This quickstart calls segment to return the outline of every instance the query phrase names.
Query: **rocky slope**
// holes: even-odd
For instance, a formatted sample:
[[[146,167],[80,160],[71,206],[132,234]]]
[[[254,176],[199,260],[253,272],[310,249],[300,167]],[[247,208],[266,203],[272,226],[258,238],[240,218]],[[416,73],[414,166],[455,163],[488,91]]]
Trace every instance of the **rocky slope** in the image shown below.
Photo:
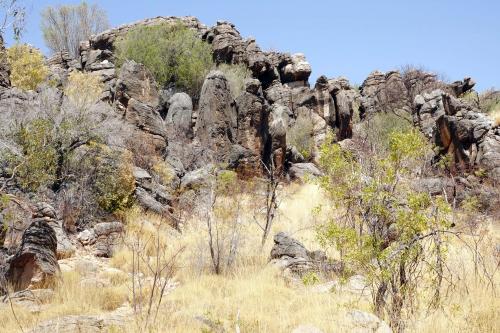
[[[328,78],[321,75],[313,86],[308,81],[312,70],[304,55],[262,51],[254,39],[244,39],[232,23],[221,21],[211,28],[192,17],[157,17],[106,31],[81,43],[80,57],[71,60],[66,53],[56,54],[47,60],[52,78],[61,88],[71,71],[91,72],[99,76],[106,87],[101,96],[132,129],[134,140],[151,142],[152,152],[166,161],[174,172],[171,188],[161,185],[150,171],[137,165],[134,169],[136,201],[146,209],[172,218],[174,227],[179,228],[174,213],[182,201],[198,191],[215,165],[225,164],[242,178],[265,177],[270,166],[283,178],[300,178],[306,174],[320,175],[315,163],[318,158],[318,148],[326,139],[329,132],[334,132],[334,141],[340,142],[353,137],[353,121],[358,115],[364,122],[376,113],[395,112],[411,116],[414,124],[439,148],[436,158],[451,153],[458,181],[451,185],[453,195],[459,198],[466,192],[479,192],[486,195],[487,206],[494,207],[498,200],[495,184],[500,183],[500,129],[475,106],[459,98],[474,87],[474,82],[469,78],[449,84],[439,81],[435,75],[419,71],[402,73],[397,71],[387,73],[373,72],[357,90],[346,78]],[[58,277],[59,267],[56,260],[71,257],[77,248],[89,248],[96,256],[110,257],[123,229],[121,222],[96,220],[77,231],[62,226],[60,211],[55,206],[57,192],[44,203],[33,202],[16,188],[15,184],[9,184],[7,191],[18,199],[8,209],[18,211],[19,220],[7,230],[9,242],[5,242],[0,255],[0,271],[17,291],[45,284]],[[214,70],[206,77],[198,101],[182,91],[160,89],[149,71],[141,64],[129,60],[118,70],[115,65],[113,44],[135,26],[172,22],[180,20],[211,46],[215,63],[243,64],[252,72],[252,78],[246,80],[244,91],[234,99],[224,73]],[[23,92],[10,86],[8,65],[0,63],[0,112],[14,104],[20,107],[39,97],[39,92]],[[313,125],[311,134],[315,147],[313,154],[305,159],[289,141],[288,136],[300,117],[308,118]],[[280,244],[294,241],[279,233],[275,239],[277,246],[270,255],[278,260],[287,257],[287,267],[322,265],[324,258],[317,259],[299,243],[293,245],[301,255],[281,254]],[[445,187],[438,173],[430,180],[433,194],[441,193]],[[484,169],[486,179],[473,176],[470,171]]]

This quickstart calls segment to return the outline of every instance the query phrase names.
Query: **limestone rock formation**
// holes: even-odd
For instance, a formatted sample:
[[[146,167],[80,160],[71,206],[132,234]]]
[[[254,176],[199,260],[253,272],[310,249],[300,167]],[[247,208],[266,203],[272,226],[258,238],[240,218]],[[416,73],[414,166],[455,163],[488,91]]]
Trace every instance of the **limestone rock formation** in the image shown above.
[[[199,112],[196,129],[196,136],[199,141],[203,143],[214,152],[215,161],[223,162],[228,160],[231,147],[236,141],[237,137],[237,113],[227,80],[224,74],[219,71],[213,71],[208,74],[203,84],[200,96],[199,105]]]
[[[81,332],[90,333],[102,333],[117,330],[123,330],[133,316],[132,308],[122,307],[109,313],[98,315],[77,315],[65,316],[58,318],[44,321],[28,332],[35,333],[54,333],[52,332],[65,333]]]
[[[500,131],[498,127],[494,127],[491,120],[473,106],[456,98],[451,95],[440,90],[436,90],[429,94],[418,95],[415,99],[415,106],[413,114],[414,123],[421,128],[426,135],[432,136],[435,143],[441,150],[441,154],[450,153],[454,158],[453,162],[456,167],[463,170],[469,170],[475,167],[483,168],[492,179],[500,180]]]
[[[91,228],[80,232],[77,237],[81,244],[85,246],[92,246],[94,253],[97,257],[111,257],[115,249],[119,244],[121,235],[124,230],[123,224],[120,222],[101,222],[96,224]]]
[[[192,136],[192,126],[193,104],[191,98],[188,94],[184,93],[176,93],[169,99],[168,104],[169,106],[166,118],[166,122],[169,132],[169,136],[176,135],[183,135],[189,138],[193,137]]]
[[[241,146],[242,150],[248,152],[245,157],[239,159],[236,168],[239,174],[245,177],[259,174],[266,154],[265,148],[269,138],[268,127],[268,108],[262,92],[260,80],[250,79],[245,82],[245,91],[236,99],[238,131],[237,140],[237,144]]]
[[[36,210],[33,216],[37,219],[45,221],[54,231],[56,235],[57,243],[57,259],[61,259],[71,257],[75,253],[76,249],[72,243],[63,227],[63,221],[58,218],[56,211],[52,206],[43,202],[36,205]]]
[[[218,21],[215,26],[206,31],[203,38],[212,45],[214,58],[217,63],[242,64],[246,64],[256,78],[267,76],[269,72],[273,73],[273,67],[269,60],[252,38],[244,40],[238,31],[232,23],[224,21]]]
[[[7,281],[13,286],[15,290],[31,289],[35,289],[49,285],[54,283],[60,271],[56,256],[57,250],[57,240],[55,232],[44,219],[35,217],[32,223],[24,233],[21,245],[14,256],[9,261],[9,267],[6,274]]]
[[[341,264],[328,262],[325,252],[319,251],[308,251],[300,242],[285,233],[281,232],[274,236],[274,245],[271,251],[270,258],[274,264],[291,273],[300,276],[309,271],[324,272],[332,273],[333,272],[341,272]]]
[[[351,332],[364,333],[392,333],[392,331],[386,323],[376,316],[372,314],[363,311],[357,310],[353,310],[347,313],[347,317],[348,325]]]

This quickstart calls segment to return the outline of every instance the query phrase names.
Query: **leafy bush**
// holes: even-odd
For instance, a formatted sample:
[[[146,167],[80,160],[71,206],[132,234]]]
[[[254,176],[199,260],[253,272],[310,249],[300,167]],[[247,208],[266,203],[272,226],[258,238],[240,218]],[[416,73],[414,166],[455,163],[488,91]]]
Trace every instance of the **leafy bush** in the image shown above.
[[[17,169],[17,179],[21,187],[25,189],[34,191],[43,186],[46,186],[55,181],[57,164],[57,152],[55,148],[52,144],[53,140],[51,128],[51,124],[47,120],[41,119],[36,119],[21,127],[17,133],[15,133],[16,140],[19,145],[23,155],[22,157],[15,155],[10,155],[10,161],[13,168]]]
[[[112,213],[116,211],[121,210],[130,206],[132,202],[132,195],[135,190],[135,179],[133,175],[131,160],[130,155],[118,151],[114,151],[105,146],[97,146],[97,154],[90,162],[94,163],[95,167],[95,178],[93,186],[96,196],[96,200],[100,207],[107,212]]]
[[[389,149],[389,138],[394,131],[410,131],[413,127],[409,119],[392,113],[376,113],[368,119],[366,119],[362,126],[361,135],[366,137],[366,141],[373,145],[375,149],[383,153]]]
[[[97,102],[101,96],[104,89],[104,85],[99,77],[94,74],[75,71],[68,76],[68,81],[64,90],[66,96],[70,99],[74,106],[79,108],[87,106]]]
[[[380,316],[387,315],[393,329],[400,332],[404,325],[404,316],[409,313],[423,288],[429,287],[435,293],[429,305],[434,306],[439,305],[443,284],[443,268],[446,264],[446,249],[449,242],[448,233],[452,225],[450,215],[452,207],[443,197],[431,197],[429,193],[417,191],[411,180],[422,172],[424,167],[422,162],[430,151],[429,143],[416,129],[410,130],[392,130],[387,137],[387,150],[373,155],[366,154],[358,159],[337,145],[326,143],[321,147],[320,164],[325,174],[317,180],[327,195],[332,210],[340,213],[329,219],[325,224],[318,228],[318,238],[324,246],[331,246],[337,249],[347,270],[354,272],[363,272],[374,286],[373,300],[376,313]],[[431,281],[430,285],[423,286],[423,276]]]
[[[48,74],[48,69],[45,65],[42,53],[38,50],[28,45],[14,45],[6,51],[11,68],[11,79],[12,85],[25,90],[35,90],[40,83],[44,82]]]
[[[129,31],[123,39],[117,41],[116,48],[117,65],[119,66],[127,60],[132,60],[144,64],[153,74],[157,82],[163,87],[174,82],[178,88],[184,89],[195,96],[200,90],[205,77],[213,66],[211,47],[196,36],[196,33],[179,22],[174,24],[166,23],[154,26],[142,26]]]
[[[251,72],[246,65],[242,64],[235,65],[231,64],[219,64],[218,69],[224,73],[228,81],[233,98],[238,97],[245,89],[245,80],[252,77]]]
[[[306,160],[311,158],[313,154],[314,150],[314,146],[313,131],[314,126],[311,119],[305,116],[299,116],[296,121],[292,128],[287,132],[287,143],[292,146],[295,146],[302,155]]]

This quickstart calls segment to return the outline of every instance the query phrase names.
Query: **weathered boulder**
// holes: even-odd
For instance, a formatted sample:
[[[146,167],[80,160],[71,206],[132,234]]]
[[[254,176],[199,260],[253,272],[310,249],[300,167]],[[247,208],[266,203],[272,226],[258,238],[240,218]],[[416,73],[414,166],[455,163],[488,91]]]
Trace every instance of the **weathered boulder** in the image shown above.
[[[237,142],[240,147],[233,147],[233,154],[240,154],[239,158],[232,158],[237,161],[236,169],[241,176],[247,177],[261,174],[262,166],[261,161],[265,161],[265,146],[269,136],[267,124],[268,116],[268,112],[265,100],[262,94],[261,85],[259,81],[255,79],[250,79],[245,82],[245,91],[236,99],[237,117],[238,131]]]
[[[60,271],[57,261],[57,240],[55,232],[44,219],[38,218],[34,218],[33,222],[24,233],[21,245],[14,256],[10,259],[8,271],[6,272],[7,281],[13,286],[14,290],[35,289],[53,284],[58,276]]]
[[[457,97],[469,91],[474,87],[476,83],[472,78],[468,77],[467,77],[460,81],[456,81],[450,84],[450,86],[452,90]]]
[[[135,195],[138,203],[144,208],[157,214],[165,216],[172,212],[172,205],[173,197],[167,188],[159,183],[145,170],[135,166],[134,170],[135,184],[136,184]],[[177,178],[173,174],[172,179]]]
[[[199,103],[199,113],[196,128],[196,137],[200,143],[204,145],[213,152],[215,161],[220,162],[227,161],[232,145],[237,141],[237,114],[236,110],[227,79],[223,73],[219,71],[213,71],[208,74],[205,80],[202,87]]]
[[[271,262],[275,264],[286,272],[301,276],[305,273],[312,271],[327,273],[339,272],[342,270],[340,263],[335,263],[329,262],[324,252],[320,251],[308,251],[300,242],[285,233],[281,232],[274,236],[274,244],[270,256]]]
[[[482,168],[493,179],[500,179],[500,130],[494,127],[491,120],[474,106],[456,98],[451,95],[440,90],[436,90],[431,93],[415,96],[413,118],[415,123],[428,137],[432,137],[435,143],[440,149],[440,154],[451,154],[453,158],[453,166],[462,170],[469,170],[475,167]]]
[[[292,179],[303,179],[306,177],[317,177],[322,175],[322,172],[312,163],[293,163],[289,169],[289,173]]]
[[[279,173],[284,169],[286,158],[287,147],[286,136],[290,117],[293,115],[288,107],[278,104],[273,104],[270,111],[268,123],[269,129],[271,157],[273,161],[275,170]]]
[[[176,93],[170,98],[168,102],[169,106],[166,118],[165,120],[166,122],[170,137],[177,135],[182,135],[188,138],[192,138],[192,124],[193,104],[191,98],[188,94],[184,93]]]
[[[232,23],[224,21],[218,21],[216,25],[208,30],[203,37],[206,41],[212,45],[213,57],[217,63],[244,64],[251,70],[254,76],[258,78],[267,76],[273,72],[273,66],[265,55],[260,49],[253,38],[243,39],[238,31]]]
[[[280,69],[281,79],[282,83],[298,82],[302,82],[303,84],[307,84],[310,75],[312,71],[310,64],[307,61],[304,54],[300,53],[297,53],[292,55],[288,58],[286,62]]]
[[[127,324],[133,317],[133,311],[128,307],[122,307],[109,313],[98,315],[77,315],[65,316],[44,321],[28,332],[35,333],[54,333],[52,332],[65,333],[81,332],[90,333],[102,333],[117,330],[123,330]]]
[[[136,100],[154,107],[158,104],[159,95],[154,77],[145,66],[132,60],[133,61],[126,61],[121,67],[117,83],[117,99],[126,106],[129,99],[134,99]]]
[[[392,333],[392,331],[386,323],[376,316],[372,314],[363,311],[357,310],[353,310],[348,312],[346,317],[347,327],[345,327],[349,329],[349,332],[358,333]]]
[[[409,112],[409,107],[411,104],[407,97],[408,92],[400,74],[398,71],[391,71],[387,73],[383,73],[378,71],[374,71],[364,81],[360,88],[361,97],[360,114],[361,118],[364,118],[365,116],[379,112],[397,112],[397,110],[403,110]]]
[[[123,224],[120,222],[101,222],[94,225],[93,227],[80,232],[77,236],[78,241],[85,246],[91,246],[95,256],[102,257],[111,257],[120,242],[121,236],[124,230]]]
[[[57,243],[57,259],[61,259],[71,257],[75,253],[76,249],[67,234],[63,227],[63,221],[58,218],[56,210],[50,205],[46,203],[42,202],[37,204],[35,213],[33,215],[36,219],[45,221],[54,231],[56,235]]]

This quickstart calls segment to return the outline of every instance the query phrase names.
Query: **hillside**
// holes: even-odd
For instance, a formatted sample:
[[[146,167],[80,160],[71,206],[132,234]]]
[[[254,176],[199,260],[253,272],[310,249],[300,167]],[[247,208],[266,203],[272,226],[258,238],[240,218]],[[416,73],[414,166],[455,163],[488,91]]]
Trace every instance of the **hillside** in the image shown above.
[[[233,24],[222,20],[209,28],[194,17],[157,17],[110,29],[80,42],[76,57],[64,50],[37,62],[34,49],[5,48],[0,38],[0,225],[0,332],[392,332],[495,332],[500,325],[498,291],[500,255],[500,126],[498,92],[476,93],[472,77],[448,83],[437,75],[412,66],[384,73],[374,70],[358,88],[343,77],[320,76],[313,85],[309,80],[312,70],[305,55],[262,50],[254,39],[244,39]]]

